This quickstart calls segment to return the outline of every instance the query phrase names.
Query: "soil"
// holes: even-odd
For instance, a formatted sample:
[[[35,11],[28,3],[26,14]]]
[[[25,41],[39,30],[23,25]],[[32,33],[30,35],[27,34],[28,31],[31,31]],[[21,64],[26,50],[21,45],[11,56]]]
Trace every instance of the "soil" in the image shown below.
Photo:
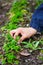
[[[30,55],[30,52],[28,56],[26,56],[20,55],[20,59],[18,60],[20,60],[20,64],[18,65],[43,65],[43,61],[37,58],[41,56],[43,57],[43,54],[39,52],[41,51],[39,50],[35,50],[37,51],[33,51]],[[2,27],[5,25],[8,20],[8,18],[6,14],[9,10],[11,6],[12,2],[11,0],[0,0],[0,28]],[[1,29],[0,30],[0,54],[2,54],[3,53],[2,48],[5,38],[2,36],[3,32]],[[33,37],[31,37],[35,40],[43,38],[43,35],[42,34],[38,34],[38,37],[37,35]],[[1,65],[1,61],[0,64]],[[7,63],[6,65],[8,65]]]

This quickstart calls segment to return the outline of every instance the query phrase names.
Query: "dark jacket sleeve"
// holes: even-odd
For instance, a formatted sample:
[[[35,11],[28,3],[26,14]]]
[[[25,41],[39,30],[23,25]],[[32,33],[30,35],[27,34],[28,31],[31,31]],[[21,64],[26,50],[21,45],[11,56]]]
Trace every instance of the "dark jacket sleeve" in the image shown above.
[[[39,32],[43,32],[43,4],[41,4],[35,11],[33,15],[32,16],[31,22],[30,23],[30,27],[34,28],[35,29]]]

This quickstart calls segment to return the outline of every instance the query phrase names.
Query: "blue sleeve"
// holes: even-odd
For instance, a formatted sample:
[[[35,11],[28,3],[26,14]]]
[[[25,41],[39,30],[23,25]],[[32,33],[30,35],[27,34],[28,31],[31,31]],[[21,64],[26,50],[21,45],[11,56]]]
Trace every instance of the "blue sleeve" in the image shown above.
[[[31,27],[35,29],[39,32],[42,32],[43,30],[43,4],[41,4],[35,11],[33,15],[32,16],[31,22],[30,23],[30,27]]]

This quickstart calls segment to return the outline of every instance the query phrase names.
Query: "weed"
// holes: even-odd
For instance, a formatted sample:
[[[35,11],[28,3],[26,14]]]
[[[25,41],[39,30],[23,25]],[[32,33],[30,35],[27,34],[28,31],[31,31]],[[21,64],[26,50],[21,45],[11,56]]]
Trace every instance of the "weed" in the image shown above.
[[[30,41],[29,42],[25,42],[21,43],[25,45],[23,46],[26,48],[28,48],[32,50],[37,50],[40,43],[39,41],[35,41],[31,42]]]

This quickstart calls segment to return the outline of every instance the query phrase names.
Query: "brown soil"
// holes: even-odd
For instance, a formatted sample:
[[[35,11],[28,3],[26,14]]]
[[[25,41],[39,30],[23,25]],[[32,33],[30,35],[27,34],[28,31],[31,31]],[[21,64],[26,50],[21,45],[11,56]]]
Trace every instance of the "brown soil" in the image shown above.
[[[28,56],[26,56],[20,55],[20,59],[18,60],[20,60],[20,64],[18,65],[43,65],[43,61],[38,59],[38,55],[39,56],[43,55],[40,53],[40,50],[35,50],[37,51],[33,51],[30,55],[30,52]],[[8,16],[7,18],[6,14],[9,10],[11,6],[12,1],[10,0],[6,1],[8,0],[1,0],[0,3],[0,28],[3,26],[5,25],[8,20]],[[1,32],[1,28],[0,31],[0,54],[2,54],[3,53],[2,48],[5,38],[2,36],[3,32],[2,30]],[[31,37],[35,40],[36,40],[40,38],[40,39],[43,38],[43,35],[38,36],[40,35],[37,36],[37,35],[33,37]],[[0,64],[1,65],[1,61]],[[38,38],[37,39],[37,37],[38,37]]]

